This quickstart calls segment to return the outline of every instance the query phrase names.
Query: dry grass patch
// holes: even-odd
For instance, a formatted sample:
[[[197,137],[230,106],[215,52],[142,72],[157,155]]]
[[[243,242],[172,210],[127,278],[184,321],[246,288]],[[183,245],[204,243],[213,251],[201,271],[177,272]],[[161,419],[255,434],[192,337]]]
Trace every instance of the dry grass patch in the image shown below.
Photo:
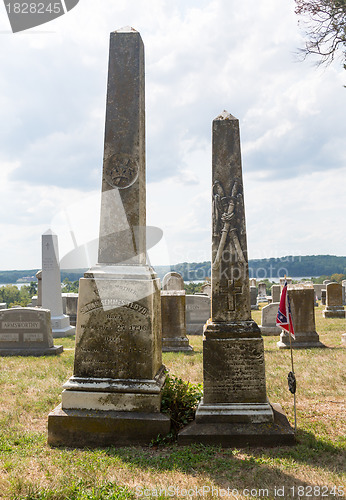
[[[16,499],[39,500],[98,500],[134,498],[146,489],[152,492],[151,498],[197,498],[180,494],[182,490],[204,491],[204,498],[216,498],[215,492],[224,489],[237,490],[237,499],[260,498],[243,490],[268,490],[268,495],[260,497],[274,499],[276,487],[285,487],[285,498],[298,498],[291,488],[325,485],[330,489],[334,485],[346,487],[345,470],[345,362],[346,350],[340,347],[343,322],[323,318],[319,307],[316,311],[317,330],[328,349],[296,350],[294,356],[298,386],[297,392],[298,440],[296,446],[289,448],[259,449],[254,448],[243,450],[193,446],[181,448],[175,445],[156,448],[116,448],[89,450],[51,449],[47,444],[47,415],[59,402],[63,384],[73,373],[73,351],[65,351],[60,357],[34,358],[0,358],[0,498],[8,500]],[[280,402],[293,424],[293,398],[287,387],[287,374],[290,369],[290,351],[279,351],[276,346],[278,337],[264,337],[268,395],[271,402]],[[196,349],[191,354],[163,353],[163,361],[171,374],[193,383],[202,383],[202,336],[190,336],[190,343]],[[254,318],[260,324],[260,311],[253,311]],[[160,488],[171,494],[154,496]],[[72,345],[72,339],[63,339],[63,344]],[[312,495],[300,498],[323,498]],[[340,498],[328,493],[328,498]]]

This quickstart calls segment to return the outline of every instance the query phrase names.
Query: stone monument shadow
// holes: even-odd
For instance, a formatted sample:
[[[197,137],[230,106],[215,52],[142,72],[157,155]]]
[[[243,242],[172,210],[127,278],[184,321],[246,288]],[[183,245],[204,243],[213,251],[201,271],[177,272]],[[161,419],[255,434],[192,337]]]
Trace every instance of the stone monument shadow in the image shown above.
[[[212,482],[216,488],[243,491],[245,489],[270,489],[267,498],[273,498],[274,487],[285,485],[286,491],[298,481],[296,477],[277,468],[264,464],[259,461],[263,457],[273,458],[282,457],[292,458],[303,464],[314,464],[314,457],[309,457],[299,452],[296,446],[284,446],[277,448],[241,448],[252,456],[245,458],[236,457],[234,448],[225,449],[219,446],[206,446],[202,444],[193,444],[186,447],[165,447],[154,450],[142,449],[138,453],[138,448],[118,448],[112,447],[105,450],[107,456],[120,458],[123,462],[139,468],[143,471],[168,472],[180,472],[184,474],[197,474],[202,477],[205,484]],[[305,488],[318,486],[312,482],[299,480],[299,485]],[[242,474],[246,470],[251,469],[253,483],[249,481],[249,476]],[[259,485],[258,477],[266,477],[266,485]],[[335,448],[331,445],[327,445],[327,451],[335,454]],[[299,431],[299,435],[310,435],[310,433],[303,431]],[[315,439],[316,446],[321,445],[321,441]],[[220,476],[216,479],[215,469]],[[328,463],[322,465],[328,470]],[[319,449],[314,452],[318,455]]]

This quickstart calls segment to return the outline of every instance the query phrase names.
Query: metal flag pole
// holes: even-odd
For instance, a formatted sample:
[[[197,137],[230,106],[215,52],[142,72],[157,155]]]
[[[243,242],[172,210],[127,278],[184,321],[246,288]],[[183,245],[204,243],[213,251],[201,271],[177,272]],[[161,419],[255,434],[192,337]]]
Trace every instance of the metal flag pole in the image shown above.
[[[290,308],[288,296],[288,290],[287,288],[286,295],[286,310],[288,322],[289,336],[290,346],[292,371],[289,373],[288,378],[288,383],[290,392],[293,393],[294,397],[294,426],[295,434],[297,430],[297,426],[296,403],[296,380],[294,371],[293,352],[291,334]],[[286,279],[286,274],[285,276],[285,281]]]

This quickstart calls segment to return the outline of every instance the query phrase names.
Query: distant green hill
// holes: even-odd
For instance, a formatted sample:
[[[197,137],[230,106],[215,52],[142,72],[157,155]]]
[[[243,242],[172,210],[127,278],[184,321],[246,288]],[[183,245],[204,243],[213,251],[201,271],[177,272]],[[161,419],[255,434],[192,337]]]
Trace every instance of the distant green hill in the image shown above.
[[[32,269],[30,270],[22,270],[4,271],[0,271],[0,284],[16,283],[18,279],[28,276],[35,276],[39,269]],[[70,271],[61,271],[61,281],[67,278],[71,281],[75,281],[82,277],[86,269],[78,269]],[[36,279],[32,281],[36,281]]]
[[[346,257],[342,257],[330,255],[314,255],[310,256],[287,256],[279,258],[257,259],[253,259],[249,261],[249,276],[259,279],[271,279],[284,276],[284,274],[295,277],[316,277],[324,275],[329,276],[335,273],[346,274]],[[181,263],[171,266],[171,271],[179,272],[183,277],[185,281],[194,280],[201,280],[211,276],[211,265],[209,261],[198,263]],[[169,266],[157,266],[155,269],[161,279],[165,273],[169,271]]]

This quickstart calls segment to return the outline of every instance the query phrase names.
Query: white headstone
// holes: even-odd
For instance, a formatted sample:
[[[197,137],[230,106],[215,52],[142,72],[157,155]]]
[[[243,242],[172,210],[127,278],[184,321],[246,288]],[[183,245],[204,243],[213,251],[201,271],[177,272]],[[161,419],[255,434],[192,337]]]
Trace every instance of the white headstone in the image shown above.
[[[281,329],[276,326],[276,319],[278,311],[278,303],[272,303],[263,307],[262,312],[261,310],[262,323],[260,327],[262,335],[280,335]]]
[[[75,334],[75,328],[70,325],[69,317],[63,314],[60,268],[59,263],[58,240],[57,235],[49,230],[42,235],[42,308],[50,310],[52,326],[53,338],[57,338],[61,337],[70,336]]]
[[[205,324],[211,316],[211,298],[207,296],[203,295],[186,295],[186,330],[188,335],[203,335],[203,328]]]

